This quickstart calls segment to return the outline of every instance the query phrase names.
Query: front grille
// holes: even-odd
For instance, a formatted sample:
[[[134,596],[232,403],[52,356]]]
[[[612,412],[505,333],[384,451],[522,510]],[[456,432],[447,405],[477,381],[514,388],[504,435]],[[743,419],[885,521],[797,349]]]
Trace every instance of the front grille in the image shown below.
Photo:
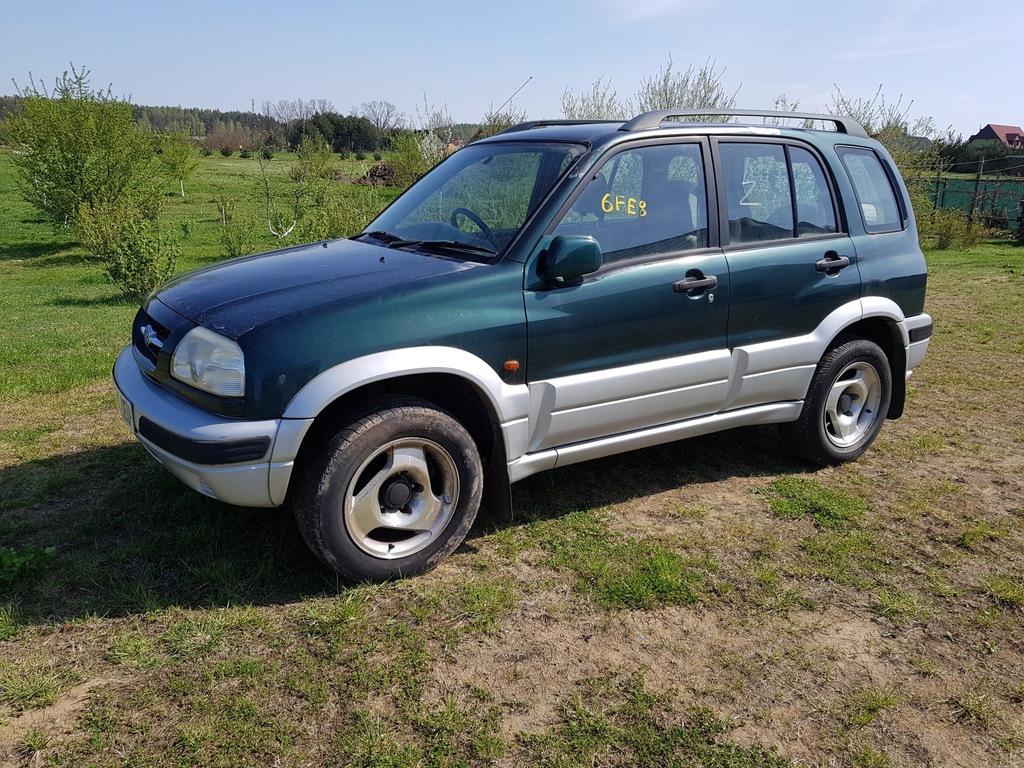
[[[138,352],[155,366],[157,362],[158,355],[160,350],[171,334],[171,330],[167,328],[148,315],[144,310],[140,310],[136,317],[133,332],[133,342]]]

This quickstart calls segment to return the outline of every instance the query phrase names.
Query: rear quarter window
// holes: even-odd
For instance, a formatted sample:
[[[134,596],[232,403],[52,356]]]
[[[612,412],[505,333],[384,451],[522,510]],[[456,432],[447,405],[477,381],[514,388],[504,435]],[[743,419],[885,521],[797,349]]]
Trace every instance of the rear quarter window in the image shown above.
[[[880,159],[872,150],[858,147],[837,147],[837,151],[855,190],[862,221],[867,232],[878,233],[899,231],[903,229],[903,219],[890,176],[886,171]]]

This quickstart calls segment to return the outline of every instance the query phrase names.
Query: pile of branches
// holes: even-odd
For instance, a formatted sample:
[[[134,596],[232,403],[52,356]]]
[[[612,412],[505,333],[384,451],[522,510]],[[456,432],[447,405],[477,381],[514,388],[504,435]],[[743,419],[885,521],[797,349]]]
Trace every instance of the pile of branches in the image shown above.
[[[392,186],[398,186],[398,171],[396,167],[390,163],[384,162],[378,162],[367,171],[356,183],[368,186],[383,187]]]

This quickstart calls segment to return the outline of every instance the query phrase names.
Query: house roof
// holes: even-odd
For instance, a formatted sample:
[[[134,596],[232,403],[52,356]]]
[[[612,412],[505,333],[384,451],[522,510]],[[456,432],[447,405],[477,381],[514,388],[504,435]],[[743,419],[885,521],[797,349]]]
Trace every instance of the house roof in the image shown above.
[[[988,124],[967,141],[993,139],[999,140],[1008,147],[1015,147],[1024,146],[1024,129],[1018,126],[992,124]]]

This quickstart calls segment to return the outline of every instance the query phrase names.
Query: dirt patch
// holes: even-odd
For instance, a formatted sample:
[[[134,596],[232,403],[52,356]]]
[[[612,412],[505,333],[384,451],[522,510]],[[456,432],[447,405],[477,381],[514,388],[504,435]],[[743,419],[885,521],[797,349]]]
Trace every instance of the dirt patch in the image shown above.
[[[34,732],[44,733],[49,744],[68,738],[78,723],[79,716],[86,707],[92,694],[100,688],[116,686],[124,682],[117,678],[98,678],[81,683],[64,692],[56,703],[39,709],[31,709],[9,718],[0,732],[0,765],[34,765],[35,753],[26,746],[27,738]]]

